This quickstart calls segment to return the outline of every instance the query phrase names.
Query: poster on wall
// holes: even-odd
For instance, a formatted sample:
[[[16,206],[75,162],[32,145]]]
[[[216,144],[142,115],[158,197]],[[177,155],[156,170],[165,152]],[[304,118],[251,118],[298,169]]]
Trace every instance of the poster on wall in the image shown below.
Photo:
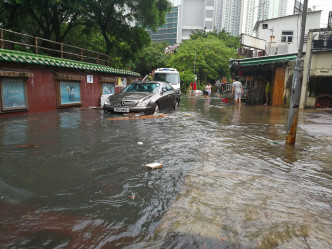
[[[127,80],[128,79],[124,78],[122,80],[122,86],[125,88],[127,85]]]
[[[120,84],[122,83],[121,78],[122,77],[118,77],[118,79],[117,86],[119,87],[123,86]]]
[[[80,83],[78,82],[60,82],[60,88],[61,104],[74,104],[81,103],[80,88]]]
[[[103,83],[102,86],[103,91],[102,94],[105,95],[110,94],[114,94],[115,92],[115,84],[113,83]]]
[[[3,105],[3,109],[18,108],[26,108],[27,106],[26,101],[25,90],[24,81],[21,79],[3,79],[2,82],[2,91]]]

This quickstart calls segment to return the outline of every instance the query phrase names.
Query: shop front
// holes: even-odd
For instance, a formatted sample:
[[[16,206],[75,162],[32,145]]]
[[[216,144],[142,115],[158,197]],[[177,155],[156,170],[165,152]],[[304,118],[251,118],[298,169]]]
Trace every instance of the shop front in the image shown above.
[[[246,95],[246,103],[256,105],[265,104],[275,106],[283,106],[287,101],[287,83],[293,72],[294,62],[296,58],[296,54],[292,54],[288,55],[266,56],[247,59],[230,60],[232,74],[239,76],[241,81],[243,84]]]

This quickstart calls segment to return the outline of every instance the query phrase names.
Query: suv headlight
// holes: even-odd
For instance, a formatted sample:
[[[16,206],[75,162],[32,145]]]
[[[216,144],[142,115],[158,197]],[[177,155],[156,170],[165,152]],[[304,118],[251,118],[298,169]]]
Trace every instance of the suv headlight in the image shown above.
[[[151,99],[146,99],[148,100],[142,100],[137,103],[137,106],[141,107],[146,106],[147,106],[150,100]]]

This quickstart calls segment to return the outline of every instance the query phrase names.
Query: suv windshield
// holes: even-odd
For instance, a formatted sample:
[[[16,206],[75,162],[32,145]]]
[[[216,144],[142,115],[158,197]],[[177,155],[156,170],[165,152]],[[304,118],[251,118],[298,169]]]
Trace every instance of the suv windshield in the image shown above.
[[[125,92],[153,92],[155,93],[159,91],[159,84],[157,83],[133,83],[129,85],[122,91]]]
[[[173,74],[159,73],[155,73],[154,76],[154,80],[156,81],[160,81],[170,83],[173,85],[179,84],[178,83],[179,81],[178,76],[177,74]]]

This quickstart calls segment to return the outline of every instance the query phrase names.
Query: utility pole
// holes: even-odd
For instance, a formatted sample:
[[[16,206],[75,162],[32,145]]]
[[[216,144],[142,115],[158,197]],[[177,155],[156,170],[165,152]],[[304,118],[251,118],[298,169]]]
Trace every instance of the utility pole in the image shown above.
[[[292,84],[290,102],[287,129],[286,144],[295,144],[297,127],[298,120],[299,106],[301,94],[303,74],[304,65],[303,54],[303,49],[305,30],[306,23],[307,11],[308,0],[304,0],[302,16],[301,29],[300,41],[299,46],[298,53],[292,80]]]
[[[196,50],[195,50],[194,63],[194,75],[195,73],[195,69],[196,55]]]

